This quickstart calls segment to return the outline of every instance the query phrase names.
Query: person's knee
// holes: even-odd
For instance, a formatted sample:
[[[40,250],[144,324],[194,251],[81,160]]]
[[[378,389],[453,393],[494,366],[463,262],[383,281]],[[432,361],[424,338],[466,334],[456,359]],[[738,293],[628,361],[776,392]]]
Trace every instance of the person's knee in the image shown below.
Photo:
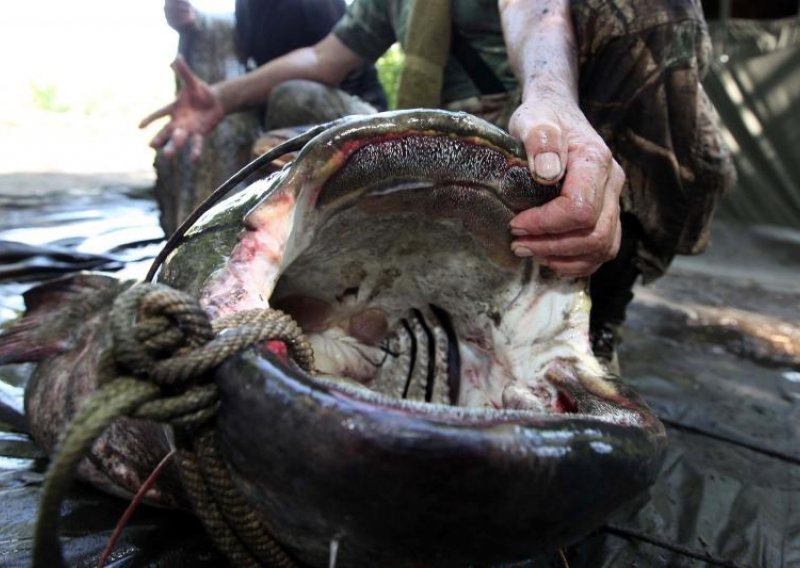
[[[273,89],[269,98],[267,106],[266,124],[267,128],[278,128],[321,123],[353,114],[370,114],[377,111],[367,103],[336,88],[312,81],[299,79],[286,81]]]
[[[273,88],[270,94],[268,102],[270,106],[276,105],[280,106],[296,104],[299,99],[305,100],[324,97],[324,92],[331,88],[313,81],[302,79],[294,79],[285,81]]]
[[[273,88],[267,103],[266,126],[270,128],[279,128],[317,123],[318,117],[317,109],[324,104],[326,100],[330,98],[332,89],[314,81],[299,79],[285,81]]]

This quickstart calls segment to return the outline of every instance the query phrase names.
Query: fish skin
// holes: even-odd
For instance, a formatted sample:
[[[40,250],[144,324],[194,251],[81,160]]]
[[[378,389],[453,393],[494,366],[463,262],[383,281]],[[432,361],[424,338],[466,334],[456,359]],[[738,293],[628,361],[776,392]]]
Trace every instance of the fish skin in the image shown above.
[[[26,311],[24,318],[12,323],[0,336],[0,364],[32,362],[37,364],[26,386],[24,404],[28,432],[39,447],[51,456],[56,450],[61,435],[77,413],[81,405],[97,388],[100,380],[99,359],[110,344],[109,316],[114,300],[134,283],[95,273],[82,273],[53,280],[24,292]],[[79,463],[78,477],[105,492],[125,498],[131,498],[169,450],[168,435],[163,426],[147,421],[119,418],[95,442],[87,456]],[[174,507],[187,508],[188,504],[174,466],[169,466],[154,487],[146,496],[149,502]]]
[[[601,428],[594,419],[536,420],[517,412],[500,421],[488,412],[467,422],[452,416],[422,415],[400,405],[390,409],[311,381],[275,361],[269,353],[251,351],[227,362],[218,372],[222,403],[218,426],[226,459],[245,498],[269,519],[275,536],[308,566],[327,567],[329,542],[339,540],[338,566],[358,567],[441,566],[499,566],[571,544],[598,527],[615,509],[645,491],[660,468],[664,438],[659,425],[631,430],[615,424]],[[269,427],[254,429],[252,425],[267,416]],[[644,404],[639,397],[622,387],[632,401]],[[245,443],[243,432],[251,432]]]
[[[598,526],[615,509],[644,492],[659,471],[666,440],[663,427],[651,414],[645,402],[621,382],[598,374],[599,365],[587,351],[588,312],[584,281],[562,281],[525,266],[508,252],[505,220],[541,196],[523,194],[514,181],[507,189],[512,207],[499,209],[489,223],[471,220],[484,242],[502,241],[487,248],[492,262],[542,296],[566,297],[562,318],[554,323],[569,345],[545,361],[546,381],[565,401],[571,415],[539,415],[517,410],[466,409],[393,401],[324,377],[311,378],[256,347],[228,361],[216,373],[222,401],[218,425],[225,455],[240,490],[297,558],[311,566],[327,566],[330,540],[340,542],[338,566],[445,566],[494,565],[526,559],[533,553],[567,545]],[[240,309],[247,276],[241,274],[264,244],[251,234],[274,224],[275,212],[296,204],[312,217],[314,202],[339,208],[351,198],[345,184],[337,195],[319,201],[319,187],[305,183],[335,174],[357,150],[415,130],[501,147],[508,159],[526,163],[520,144],[469,115],[431,111],[382,114],[360,119],[314,138],[291,166],[220,204],[198,221],[162,268],[158,279],[202,298],[209,313]],[[27,317],[0,336],[0,361],[38,360],[40,364],[26,395],[26,408],[36,441],[51,453],[58,432],[73,415],[79,401],[97,386],[96,363],[107,338],[107,315],[114,297],[128,285],[96,275],[83,275],[29,293]],[[162,427],[123,420],[94,446],[92,457],[81,465],[81,476],[108,492],[129,494],[167,450]],[[173,471],[150,499],[181,507],[183,494],[172,485]],[[275,285],[284,261],[278,240],[278,257],[260,261]],[[518,330],[520,324],[497,312],[480,316]],[[216,299],[231,290],[228,307]],[[300,235],[294,251],[310,244]],[[91,312],[78,310],[92,298]],[[241,266],[230,260],[240,254]],[[268,292],[261,307],[270,305]]]

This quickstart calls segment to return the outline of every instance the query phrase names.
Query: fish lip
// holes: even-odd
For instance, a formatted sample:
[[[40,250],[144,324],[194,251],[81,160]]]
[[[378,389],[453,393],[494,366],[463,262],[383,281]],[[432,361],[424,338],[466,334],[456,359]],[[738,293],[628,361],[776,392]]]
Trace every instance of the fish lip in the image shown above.
[[[558,428],[565,423],[579,423],[602,430],[605,425],[615,428],[641,429],[659,437],[666,434],[664,427],[638,393],[620,382],[619,386],[623,389],[621,397],[627,404],[617,416],[609,416],[599,412],[576,412],[548,413],[532,410],[474,407],[468,407],[414,400],[399,399],[392,396],[376,392],[354,381],[343,382],[340,378],[310,374],[291,362],[287,363],[277,357],[265,346],[255,346],[250,349],[255,360],[265,362],[272,370],[264,375],[264,380],[274,380],[286,382],[298,395],[312,393],[324,400],[326,404],[335,404],[345,412],[380,412],[393,413],[408,420],[422,420],[428,423],[446,426],[485,428],[502,427],[503,425],[528,427],[536,429]],[[595,398],[601,398],[590,393]]]
[[[413,400],[398,399],[388,395],[372,391],[366,386],[342,382],[338,379],[310,375],[298,370],[297,380],[308,383],[310,387],[318,389],[330,397],[347,401],[354,405],[362,404],[382,409],[388,412],[397,412],[444,424],[467,426],[486,426],[506,424],[521,424],[544,428],[557,422],[572,421],[583,421],[587,423],[608,424],[633,428],[649,428],[659,423],[646,404],[634,391],[628,390],[625,394],[626,401],[630,402],[633,408],[620,409],[617,415],[606,415],[602,413],[574,412],[548,413],[532,410],[479,407],[467,407]]]
[[[382,141],[396,141],[408,138],[456,139],[463,144],[487,147],[505,157],[509,165],[519,166],[527,171],[527,157],[523,143],[498,127],[467,113],[426,109],[410,109],[357,117],[346,122],[335,124],[311,139],[301,151],[287,173],[287,183],[290,184],[316,178],[316,183],[321,186],[328,183],[341,172],[350,161],[351,157],[366,146]],[[542,185],[531,180],[538,193],[536,200],[520,204],[514,203],[516,212],[555,198],[562,184]],[[336,163],[335,167],[318,172],[317,164],[330,162]],[[471,181],[470,178],[453,178],[461,182]],[[499,192],[501,188],[494,188],[492,192]],[[422,179],[431,180],[423,174]]]
[[[350,540],[347,557],[389,566],[402,556],[426,561],[447,549],[452,564],[508,561],[526,558],[533,552],[567,545],[599,526],[614,510],[645,491],[660,470],[667,438],[659,421],[629,427],[581,416],[564,419],[482,420],[479,412],[459,421],[446,414],[410,412],[347,396],[278,361],[269,353],[252,349],[225,363],[217,373],[222,401],[218,423],[224,453],[240,489],[275,528],[277,537],[309,564],[323,564],[329,540],[339,534]],[[520,526],[527,527],[536,537],[521,539]],[[413,531],[403,527],[407,522],[418,528]]]
[[[478,137],[500,148],[505,148],[510,154],[525,160],[525,151],[523,143],[500,128],[483,121],[468,113],[459,111],[444,111],[432,109],[408,109],[355,117],[349,120],[335,124],[310,140],[298,156],[298,161],[303,161],[306,155],[316,152],[315,148],[325,148],[333,139],[362,139],[387,135],[394,135],[400,132],[412,132],[473,137]]]

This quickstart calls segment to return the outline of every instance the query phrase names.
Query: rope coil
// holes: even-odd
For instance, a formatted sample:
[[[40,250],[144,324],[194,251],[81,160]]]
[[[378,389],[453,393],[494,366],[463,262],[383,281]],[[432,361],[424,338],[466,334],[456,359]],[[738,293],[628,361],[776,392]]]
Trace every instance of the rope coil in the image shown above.
[[[313,368],[313,352],[301,329],[291,317],[277,310],[256,310],[238,313],[211,323],[200,305],[188,294],[160,284],[138,284],[116,297],[109,325],[113,340],[112,352],[117,370],[100,378],[98,389],[85,403],[64,432],[59,449],[48,469],[36,527],[33,567],[64,566],[58,539],[58,517],[60,506],[75,475],[77,465],[96,439],[112,421],[123,415],[171,424],[176,430],[177,460],[182,481],[194,508],[216,545],[235,566],[264,566],[287,568],[297,565],[271,535],[271,531],[242,497],[234,484],[219,447],[214,426],[219,404],[218,390],[211,372],[225,360],[251,345],[268,340],[283,340],[294,361],[307,372]]]

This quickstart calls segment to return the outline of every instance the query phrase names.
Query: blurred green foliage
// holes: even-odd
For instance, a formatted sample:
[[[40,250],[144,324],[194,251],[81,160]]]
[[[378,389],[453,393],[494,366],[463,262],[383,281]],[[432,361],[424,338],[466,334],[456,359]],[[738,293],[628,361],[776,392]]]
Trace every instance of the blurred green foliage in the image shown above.
[[[383,86],[387,96],[390,109],[396,109],[397,89],[399,83],[400,73],[404,59],[404,55],[399,44],[395,43],[376,63],[379,79]]]
[[[62,101],[60,95],[59,90],[57,85],[53,83],[31,83],[32,96],[35,107],[41,110],[53,112],[66,112],[70,110],[70,106]]]

